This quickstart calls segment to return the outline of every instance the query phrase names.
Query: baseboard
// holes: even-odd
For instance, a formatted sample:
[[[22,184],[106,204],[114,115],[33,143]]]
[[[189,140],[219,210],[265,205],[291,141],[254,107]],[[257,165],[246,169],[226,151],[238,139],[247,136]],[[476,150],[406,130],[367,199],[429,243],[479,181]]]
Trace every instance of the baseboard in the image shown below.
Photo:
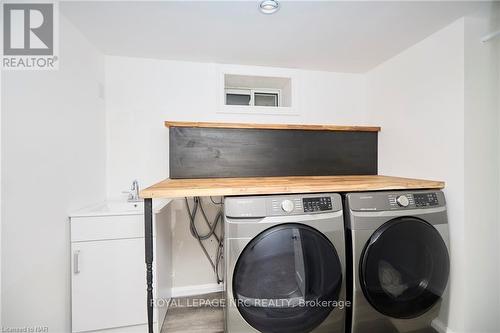
[[[181,297],[199,295],[210,293],[223,291],[223,284],[219,284],[213,283],[214,284],[193,285],[189,286],[177,287],[172,287],[172,297]]]
[[[118,327],[107,329],[99,330],[85,331],[85,333],[129,333],[146,332],[148,328],[148,324],[140,324],[138,325],[126,326]],[[154,329],[154,333],[159,333],[160,331],[159,327],[157,326],[157,322],[154,322],[153,329]]]
[[[431,324],[432,327],[440,333],[456,333],[456,332],[450,329],[439,319],[434,319]]]

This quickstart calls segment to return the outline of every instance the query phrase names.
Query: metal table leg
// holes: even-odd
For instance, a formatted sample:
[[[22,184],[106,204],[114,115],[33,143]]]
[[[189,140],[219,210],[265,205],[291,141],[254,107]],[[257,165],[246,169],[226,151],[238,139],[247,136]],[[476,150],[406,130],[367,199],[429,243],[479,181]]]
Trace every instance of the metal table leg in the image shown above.
[[[146,269],[147,291],[147,305],[148,327],[148,332],[153,333],[153,274],[152,270],[153,258],[153,222],[152,201],[151,197],[144,199],[145,233],[145,255]]]

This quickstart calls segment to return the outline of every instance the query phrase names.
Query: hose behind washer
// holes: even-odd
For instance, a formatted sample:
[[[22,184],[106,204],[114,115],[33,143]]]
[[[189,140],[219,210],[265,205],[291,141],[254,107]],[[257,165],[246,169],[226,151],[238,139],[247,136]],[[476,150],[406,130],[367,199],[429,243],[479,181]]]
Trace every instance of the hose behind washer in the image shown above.
[[[210,222],[206,214],[200,197],[193,197],[194,205],[191,210],[187,196],[185,200],[186,207],[190,221],[190,233],[198,242],[201,248],[212,267],[216,275],[217,284],[223,282],[219,275],[219,270],[220,264],[223,254],[223,238],[221,234],[220,238],[216,233],[217,224],[222,223],[223,210],[222,207],[222,200],[219,204],[211,198],[212,203],[219,205],[221,205],[213,222]],[[215,263],[214,263],[202,241],[208,239],[213,236],[217,242],[217,247]],[[196,226],[196,216],[198,212],[198,206],[200,209],[202,217],[209,229],[207,233],[203,235],[200,234]]]

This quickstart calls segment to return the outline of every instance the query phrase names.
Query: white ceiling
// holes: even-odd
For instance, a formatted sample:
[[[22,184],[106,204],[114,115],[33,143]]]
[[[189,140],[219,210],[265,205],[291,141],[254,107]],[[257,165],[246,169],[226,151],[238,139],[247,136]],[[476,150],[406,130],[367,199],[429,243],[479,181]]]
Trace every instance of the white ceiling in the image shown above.
[[[258,1],[207,1],[199,2],[177,1],[82,2],[60,2],[61,12],[68,18],[105,54],[191,61],[301,68],[345,72],[365,72],[397,54],[478,7],[478,2],[384,2],[282,1],[280,11],[272,15],[261,14],[257,9]]]

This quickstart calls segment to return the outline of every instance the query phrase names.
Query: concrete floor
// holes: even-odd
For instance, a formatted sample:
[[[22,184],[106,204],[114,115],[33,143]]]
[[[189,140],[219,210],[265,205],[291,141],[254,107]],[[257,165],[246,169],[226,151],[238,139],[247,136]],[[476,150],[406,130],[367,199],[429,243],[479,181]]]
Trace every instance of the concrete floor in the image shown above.
[[[162,333],[224,333],[224,316],[223,307],[218,305],[217,302],[225,297],[222,292],[208,294],[177,298],[172,300],[166,315],[162,329]],[[212,304],[207,304],[209,302]]]
[[[161,332],[162,333],[224,333],[224,310],[222,306],[218,306],[217,302],[223,301],[225,295],[221,292],[179,298],[175,298],[171,301]],[[438,333],[434,329],[429,328],[424,330],[414,331],[410,333],[428,333],[433,332]],[[366,332],[370,332],[370,328],[366,328]],[[200,303],[205,301],[205,305]]]

